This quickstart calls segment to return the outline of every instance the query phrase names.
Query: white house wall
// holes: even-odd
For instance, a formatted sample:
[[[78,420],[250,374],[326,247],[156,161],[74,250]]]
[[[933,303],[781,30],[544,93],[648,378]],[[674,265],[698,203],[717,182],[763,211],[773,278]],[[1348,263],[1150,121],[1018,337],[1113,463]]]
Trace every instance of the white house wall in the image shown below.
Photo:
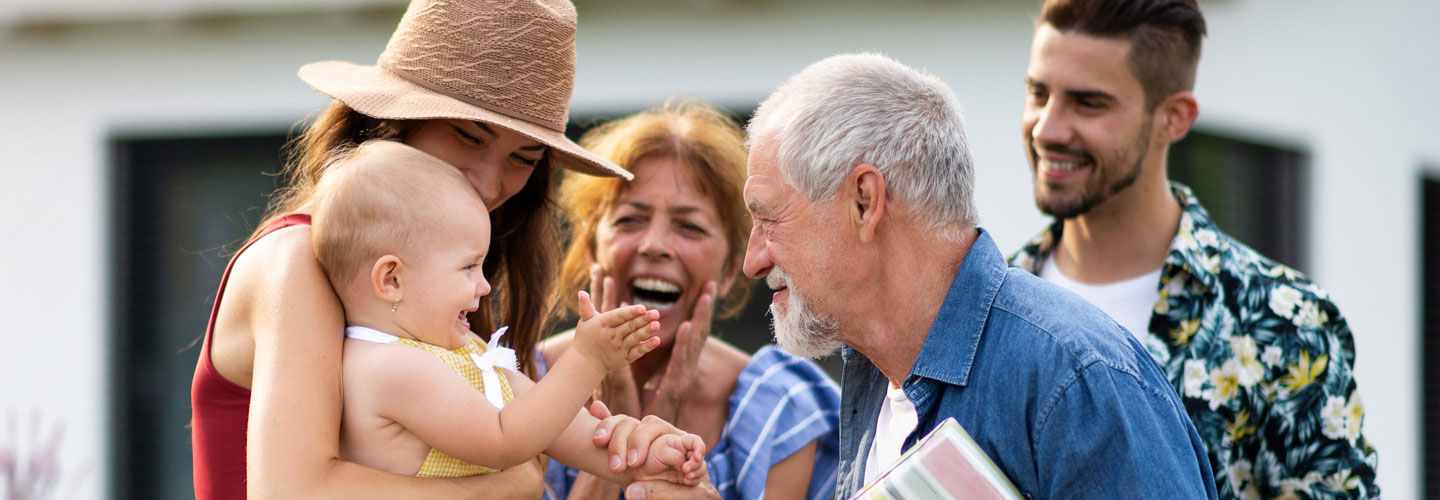
[[[0,317],[7,321],[0,358],[0,416],[39,414],[68,426],[62,456],[68,465],[91,470],[75,497],[106,498],[109,334],[110,171],[105,142],[113,136],[282,130],[328,101],[294,78],[297,66],[318,59],[374,60],[395,21],[353,16],[260,17],[204,22],[126,23],[0,33],[0,163],[8,179],[7,196],[0,196],[0,259]],[[1358,380],[1369,413],[1364,432],[1381,451],[1380,481],[1389,499],[1419,498],[1419,285],[1418,182],[1424,165],[1440,169],[1440,145],[1431,123],[1440,113],[1439,33],[1423,24],[1440,17],[1440,4],[1429,0],[1366,2],[1275,0],[1204,1],[1210,28],[1198,80],[1201,128],[1297,146],[1309,155],[1308,269],[1340,305],[1356,334]],[[1045,223],[1033,207],[1018,126],[1034,5],[1029,2],[973,1],[851,2],[586,2],[580,3],[579,71],[572,115],[589,116],[636,110],[676,93],[697,96],[734,109],[749,109],[789,75],[815,60],[842,51],[877,50],[938,74],[956,90],[964,107],[978,168],[978,199],[985,225],[1008,252]]]

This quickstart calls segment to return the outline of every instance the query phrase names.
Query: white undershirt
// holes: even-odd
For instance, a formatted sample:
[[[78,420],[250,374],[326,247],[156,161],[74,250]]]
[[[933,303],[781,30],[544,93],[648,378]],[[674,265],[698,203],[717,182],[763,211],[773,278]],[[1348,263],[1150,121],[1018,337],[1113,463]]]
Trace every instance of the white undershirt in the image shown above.
[[[869,484],[892,466],[902,453],[903,442],[918,424],[918,417],[915,406],[910,402],[903,389],[891,385],[888,389],[876,422],[875,436],[867,457],[865,471],[865,483]]]
[[[1161,268],[1134,278],[1103,284],[1090,284],[1075,281],[1064,275],[1056,264],[1053,251],[1046,259],[1039,277],[1076,293],[1101,309],[1129,331],[1144,345],[1154,305],[1159,300],[1159,285]]]

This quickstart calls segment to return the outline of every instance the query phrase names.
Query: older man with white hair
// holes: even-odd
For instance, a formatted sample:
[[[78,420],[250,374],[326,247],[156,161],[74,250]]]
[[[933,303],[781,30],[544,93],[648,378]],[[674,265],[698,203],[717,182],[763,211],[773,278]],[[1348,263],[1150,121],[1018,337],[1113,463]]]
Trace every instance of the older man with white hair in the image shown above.
[[[786,350],[816,358],[843,348],[840,469],[836,496],[847,499],[890,467],[901,452],[949,417],[954,417],[1022,494],[1030,498],[1217,498],[1206,450],[1168,381],[1140,344],[1113,320],[1081,298],[1021,270],[1010,268],[988,233],[980,228],[972,199],[973,168],[957,98],[940,79],[876,54],[847,54],[817,62],[790,79],[762,103],[750,125],[751,154],[744,198],[754,221],[743,271],[775,288],[772,307],[777,340]],[[625,492],[630,499],[719,498],[712,486],[688,487],[656,481],[632,483]]]
[[[744,196],[754,222],[743,271],[775,288],[772,310],[778,343],[797,354],[819,358],[843,347],[844,367],[841,417],[841,459],[838,494],[847,498],[884,471],[900,454],[948,417],[955,417],[1017,488],[1029,498],[1216,498],[1216,493],[1204,447],[1165,377],[1142,347],[1114,321],[1082,299],[1023,271],[1010,269],[989,234],[979,227],[973,200],[973,168],[957,98],[940,79],[876,54],[848,54],[825,59],[798,73],[761,104],[749,128],[752,147]]]

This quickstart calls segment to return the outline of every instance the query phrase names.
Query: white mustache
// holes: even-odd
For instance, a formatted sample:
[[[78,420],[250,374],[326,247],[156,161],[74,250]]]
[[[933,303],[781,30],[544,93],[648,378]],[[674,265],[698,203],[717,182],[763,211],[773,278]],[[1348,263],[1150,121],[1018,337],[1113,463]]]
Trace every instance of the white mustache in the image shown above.
[[[766,284],[770,289],[775,290],[783,288],[790,288],[790,279],[787,273],[777,266],[778,267],[772,267],[766,278]]]

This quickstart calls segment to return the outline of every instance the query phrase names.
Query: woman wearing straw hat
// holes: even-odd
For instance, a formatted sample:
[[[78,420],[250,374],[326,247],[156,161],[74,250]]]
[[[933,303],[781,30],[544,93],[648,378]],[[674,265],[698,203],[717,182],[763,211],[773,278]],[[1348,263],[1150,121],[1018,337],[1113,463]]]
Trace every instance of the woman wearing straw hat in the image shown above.
[[[373,139],[395,138],[450,163],[466,175],[491,211],[493,240],[483,273],[497,288],[469,320],[482,338],[501,324],[509,326],[521,366],[533,377],[531,356],[547,315],[557,251],[551,224],[551,167],[629,179],[628,173],[578,147],[563,136],[574,77],[576,12],[568,0],[413,0],[376,66],[330,61],[302,66],[299,77],[317,90],[337,99],[295,140],[287,187],[276,194],[266,219],[232,260],[221,282],[192,385],[192,437],[196,498],[295,497],[538,497],[542,486],[538,464],[462,480],[424,480],[395,476],[338,460],[342,310],[312,251],[308,210],[314,189],[334,148]]]

